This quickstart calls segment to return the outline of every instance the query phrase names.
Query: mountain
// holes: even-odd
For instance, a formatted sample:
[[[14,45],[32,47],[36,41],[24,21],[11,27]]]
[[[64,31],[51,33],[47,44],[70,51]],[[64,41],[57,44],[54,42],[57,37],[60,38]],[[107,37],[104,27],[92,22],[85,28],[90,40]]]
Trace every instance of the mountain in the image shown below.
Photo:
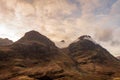
[[[25,80],[23,79],[32,80],[51,80],[55,79],[64,78],[71,76],[71,75],[72,74],[67,72],[70,71],[72,66],[74,66],[74,63],[70,57],[62,52],[58,47],[56,47],[54,43],[49,39],[46,36],[42,35],[36,31],[29,31],[31,32],[27,32],[22,38],[11,45],[6,47],[1,48],[0,51],[0,80]],[[73,68],[72,70],[74,70]]]
[[[53,42],[45,36],[39,33],[40,32],[33,31],[29,31],[31,32],[28,32],[20,39],[14,43],[12,44],[11,48],[19,52],[21,52],[25,55],[24,56],[36,58],[37,56],[39,59],[40,55],[46,55],[47,54],[48,55],[49,53],[49,56],[54,54],[55,52],[56,54],[58,49]],[[33,56],[33,53],[37,54]]]
[[[110,64],[110,66],[112,62],[114,64],[119,61],[113,56],[105,49],[95,42],[90,36],[84,35],[85,36],[81,36],[78,40],[78,41],[71,43],[69,46],[70,55],[76,59],[78,59],[77,62],[80,63],[82,62],[81,58],[82,60],[82,57],[84,62],[85,60],[89,62],[90,62],[94,61],[95,63],[104,64],[105,65]],[[78,57],[80,57],[80,61],[79,58],[75,58]]]
[[[114,67],[115,69],[115,67],[119,69],[120,69],[120,61],[113,56],[105,49],[95,42],[91,37],[87,35],[82,35],[84,36],[78,37],[80,38],[76,41],[70,44],[68,48],[69,50],[69,54],[77,64],[79,68],[86,72],[90,71],[88,72],[90,73],[103,74],[103,73],[107,75],[107,74],[109,75],[111,75],[109,74],[114,75],[115,71]],[[108,67],[109,65],[109,69]]]
[[[4,39],[0,38],[0,46],[2,46],[11,45],[13,42],[14,41],[10,40],[7,38]]]
[[[79,37],[78,40],[75,41],[65,48],[58,48],[50,39],[36,31],[33,30],[33,31],[28,32],[20,39],[12,44],[8,46],[1,47],[0,50],[0,80],[113,80],[113,78],[120,78],[120,61],[109,53],[108,51],[94,41],[90,36],[86,35]]]

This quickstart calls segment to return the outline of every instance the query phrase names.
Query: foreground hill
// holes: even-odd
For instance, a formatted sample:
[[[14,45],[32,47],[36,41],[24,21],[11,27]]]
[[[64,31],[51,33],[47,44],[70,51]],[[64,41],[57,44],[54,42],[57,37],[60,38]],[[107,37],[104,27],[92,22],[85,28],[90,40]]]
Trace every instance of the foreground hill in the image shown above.
[[[59,48],[55,46],[54,42],[53,42],[45,36],[35,31],[29,31],[31,32],[27,32],[21,39],[10,45],[5,47],[5,46],[0,48],[0,80],[113,80],[113,78],[119,78],[120,76],[120,61],[113,56],[105,49],[95,42],[94,42],[90,36],[82,36],[76,41],[70,44],[69,47],[63,49],[59,49]]]

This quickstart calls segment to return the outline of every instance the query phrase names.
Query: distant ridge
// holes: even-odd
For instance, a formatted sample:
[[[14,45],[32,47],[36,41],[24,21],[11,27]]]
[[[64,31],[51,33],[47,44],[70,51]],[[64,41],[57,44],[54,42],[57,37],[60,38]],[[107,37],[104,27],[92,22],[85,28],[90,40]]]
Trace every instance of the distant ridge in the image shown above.
[[[4,38],[0,38],[0,46],[3,46],[10,45],[14,42],[13,41],[8,39],[9,38],[2,39]]]

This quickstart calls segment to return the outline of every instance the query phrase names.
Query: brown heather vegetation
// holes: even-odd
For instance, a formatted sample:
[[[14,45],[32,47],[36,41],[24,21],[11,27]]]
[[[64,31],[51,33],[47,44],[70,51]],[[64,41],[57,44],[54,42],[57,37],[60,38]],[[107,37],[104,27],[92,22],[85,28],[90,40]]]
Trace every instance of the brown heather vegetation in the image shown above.
[[[0,47],[0,80],[120,80],[120,61],[110,54],[107,50],[103,48],[98,44],[96,44],[89,40],[83,38],[87,36],[83,36],[76,42],[74,42],[67,47],[68,48],[60,49],[57,47],[55,45],[51,40],[46,37],[35,31],[31,31],[27,33],[26,32],[25,36],[16,42],[10,45]],[[89,38],[91,38],[90,35]]]

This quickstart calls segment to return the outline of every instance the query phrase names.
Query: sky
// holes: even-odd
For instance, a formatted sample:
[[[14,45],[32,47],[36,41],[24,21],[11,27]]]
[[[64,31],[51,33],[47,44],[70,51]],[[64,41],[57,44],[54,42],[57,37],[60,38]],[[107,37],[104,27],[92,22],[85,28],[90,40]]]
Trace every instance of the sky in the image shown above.
[[[120,0],[0,0],[0,37],[3,38],[8,38],[14,41],[16,41],[22,37],[25,33],[31,30],[35,30],[40,32],[41,34],[45,35],[49,38],[56,43],[57,46],[62,47],[68,46],[68,45],[82,35],[90,35],[97,43],[101,45],[109,51],[115,56],[116,56],[120,55],[120,8]],[[60,43],[61,40],[65,40],[65,43]]]

